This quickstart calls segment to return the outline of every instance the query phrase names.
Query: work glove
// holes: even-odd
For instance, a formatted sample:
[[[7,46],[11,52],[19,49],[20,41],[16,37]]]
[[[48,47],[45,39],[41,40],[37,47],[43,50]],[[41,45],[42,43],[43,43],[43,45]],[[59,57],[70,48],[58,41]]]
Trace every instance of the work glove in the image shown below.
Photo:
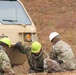
[[[48,67],[53,65],[53,63],[51,59],[49,58],[45,58],[44,61],[44,68],[48,68]]]
[[[22,42],[17,42],[14,46],[14,51],[16,49],[20,49],[21,51],[22,46]]]
[[[44,68],[47,68],[48,67],[47,62],[49,59],[50,58],[45,58],[44,61]]]
[[[25,54],[26,54],[26,50],[25,46],[27,45],[22,45],[22,42],[17,42],[14,46],[13,50],[17,50],[22,53]]]
[[[59,72],[66,71],[58,64],[60,63],[58,63],[54,60],[47,58],[43,60],[46,62],[44,64],[47,66],[45,67],[44,65],[45,69],[46,67],[49,73],[54,72]]]

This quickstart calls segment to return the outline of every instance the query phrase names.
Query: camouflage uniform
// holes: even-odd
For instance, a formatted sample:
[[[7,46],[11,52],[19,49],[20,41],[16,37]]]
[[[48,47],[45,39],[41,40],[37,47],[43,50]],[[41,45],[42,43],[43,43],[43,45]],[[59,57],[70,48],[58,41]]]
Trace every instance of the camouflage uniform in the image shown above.
[[[63,68],[67,70],[74,70],[76,68],[75,61],[75,57],[70,46],[66,43],[60,40],[61,41],[59,41],[54,45],[50,54],[50,58],[56,60],[62,67]]]
[[[6,73],[8,75],[13,75],[14,73],[13,69],[11,67],[10,61],[5,51],[5,48],[4,47],[0,45],[0,75],[3,75],[1,74]]]
[[[30,67],[29,72],[33,73],[42,72],[44,71],[44,67],[43,69],[44,63],[43,64],[44,56],[44,52],[42,50],[38,56],[33,53],[31,53],[31,48],[29,47],[23,46],[25,47],[20,50],[19,51],[24,54],[26,54],[28,61],[29,64],[31,68]]]

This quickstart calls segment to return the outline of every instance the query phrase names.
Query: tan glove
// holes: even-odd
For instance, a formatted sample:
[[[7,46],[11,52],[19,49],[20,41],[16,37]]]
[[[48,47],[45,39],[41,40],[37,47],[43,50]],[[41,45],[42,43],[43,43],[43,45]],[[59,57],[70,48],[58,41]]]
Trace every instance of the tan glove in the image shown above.
[[[54,63],[50,60],[52,59],[46,58],[44,60],[44,65],[47,69],[48,66],[52,66],[53,64]]]
[[[54,72],[59,72],[66,71],[58,64],[60,63],[58,63],[54,60],[48,58],[46,59],[45,60],[44,66],[45,64],[47,67],[48,72],[51,72],[49,73]]]
[[[45,58],[44,61],[44,68],[47,68],[48,67],[50,62],[49,61],[50,59],[49,58]]]

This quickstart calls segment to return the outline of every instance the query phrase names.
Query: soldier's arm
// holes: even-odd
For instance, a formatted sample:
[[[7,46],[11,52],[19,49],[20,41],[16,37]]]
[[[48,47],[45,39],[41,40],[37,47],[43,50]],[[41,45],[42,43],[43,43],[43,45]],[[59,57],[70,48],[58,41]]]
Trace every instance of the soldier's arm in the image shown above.
[[[26,54],[26,48],[27,50],[26,45],[21,45],[20,50],[19,48],[19,52],[23,53],[21,54]]]
[[[50,58],[59,62],[60,63],[62,63],[62,61],[59,61],[57,57],[62,53],[61,49],[57,46],[55,47],[54,47],[50,54]]]
[[[20,50],[18,51],[22,53],[25,54],[26,54],[27,50],[28,50],[28,46],[26,44],[22,44],[22,42],[17,42],[14,46],[14,51],[16,49]]]
[[[55,50],[53,48],[52,51],[50,53],[50,58],[54,60],[57,58],[57,55]]]

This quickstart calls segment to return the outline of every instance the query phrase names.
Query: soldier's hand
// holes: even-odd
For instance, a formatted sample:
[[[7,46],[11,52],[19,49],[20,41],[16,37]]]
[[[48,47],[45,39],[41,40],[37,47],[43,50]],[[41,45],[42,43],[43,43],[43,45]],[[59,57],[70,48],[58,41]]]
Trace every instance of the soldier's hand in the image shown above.
[[[45,58],[44,61],[44,65],[46,68],[50,66],[52,66],[53,63],[51,59],[47,58]]]
[[[47,68],[48,67],[47,62],[47,60],[50,58],[45,58],[44,61],[44,68]]]
[[[22,46],[22,42],[18,42],[14,45],[14,49],[20,49]]]
[[[47,60],[46,64],[48,67],[53,65],[53,63],[50,59],[48,60]]]

